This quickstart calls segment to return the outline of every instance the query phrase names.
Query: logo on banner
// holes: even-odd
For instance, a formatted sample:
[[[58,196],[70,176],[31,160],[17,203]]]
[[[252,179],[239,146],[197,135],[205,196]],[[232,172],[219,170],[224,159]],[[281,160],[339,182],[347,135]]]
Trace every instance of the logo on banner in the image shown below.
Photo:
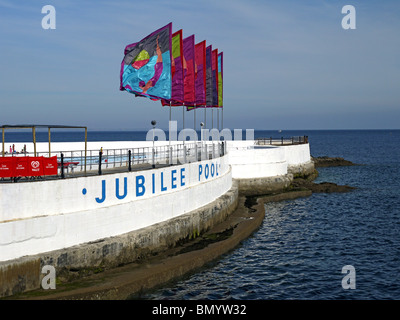
[[[39,170],[40,162],[36,160],[37,161],[32,161],[31,163],[32,169],[33,171],[37,171]]]
[[[40,165],[39,161],[33,161],[32,160],[31,165],[33,169],[37,169]]]

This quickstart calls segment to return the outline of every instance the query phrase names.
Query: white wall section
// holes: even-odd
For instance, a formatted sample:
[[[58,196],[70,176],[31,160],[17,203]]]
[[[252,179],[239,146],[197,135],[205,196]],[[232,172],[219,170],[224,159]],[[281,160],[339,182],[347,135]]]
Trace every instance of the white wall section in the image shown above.
[[[27,255],[54,250],[129,232],[187,213],[211,202],[228,191],[232,185],[231,170],[225,157],[193,163],[150,170],[77,178],[29,183],[0,184],[0,224],[0,261],[12,259]]]
[[[287,176],[289,167],[298,166],[311,162],[309,144],[285,146],[255,146],[253,141],[228,141],[226,144],[227,154],[220,158],[147,170],[91,176],[30,182],[0,183],[0,262],[68,247],[126,233],[153,225],[187,213],[206,205],[228,192],[232,186],[233,179],[269,181],[263,178]],[[88,142],[88,150],[148,147],[152,146],[152,141],[132,142]],[[84,143],[52,143],[52,153],[63,151],[80,150],[84,149]],[[48,143],[37,143],[37,152],[48,152]],[[23,149],[23,143],[18,143],[15,150]],[[156,145],[164,145],[169,142],[158,141]],[[27,144],[28,151],[32,152],[33,146]]]

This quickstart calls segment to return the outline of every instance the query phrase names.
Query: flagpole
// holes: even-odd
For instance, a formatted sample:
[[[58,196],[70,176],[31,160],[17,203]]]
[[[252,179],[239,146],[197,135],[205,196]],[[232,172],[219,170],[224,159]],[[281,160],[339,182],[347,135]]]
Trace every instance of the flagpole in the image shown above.
[[[169,113],[169,146],[171,146],[171,108],[172,110],[171,106],[171,102],[170,100]]]
[[[183,128],[182,130],[186,129],[185,128],[185,109],[184,109],[185,107],[183,102],[183,108],[182,106],[183,114]],[[183,139],[183,144],[185,144],[185,142],[186,138]],[[179,140],[178,138],[177,140]]]
[[[194,105],[195,109],[194,107],[194,129],[196,132],[196,105]]]
[[[184,110],[185,107],[183,102],[183,129],[185,129],[185,108]]]
[[[214,127],[213,122],[213,112],[214,108],[212,108],[212,124],[211,129],[215,128]]]
[[[219,114],[220,113],[219,110],[221,108],[217,108],[217,122],[218,126],[217,124],[217,129],[220,130]]]
[[[207,128],[206,125],[206,111],[207,107],[205,105],[204,111],[205,109],[204,116],[204,127]]]

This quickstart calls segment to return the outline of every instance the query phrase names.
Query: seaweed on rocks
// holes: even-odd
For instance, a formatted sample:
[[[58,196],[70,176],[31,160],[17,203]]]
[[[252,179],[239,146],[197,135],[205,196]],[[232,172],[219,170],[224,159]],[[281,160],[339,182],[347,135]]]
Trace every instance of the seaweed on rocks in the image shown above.
[[[315,167],[324,167],[343,166],[350,166],[357,165],[352,162],[341,157],[334,157],[322,156],[320,157],[312,157],[313,162]]]

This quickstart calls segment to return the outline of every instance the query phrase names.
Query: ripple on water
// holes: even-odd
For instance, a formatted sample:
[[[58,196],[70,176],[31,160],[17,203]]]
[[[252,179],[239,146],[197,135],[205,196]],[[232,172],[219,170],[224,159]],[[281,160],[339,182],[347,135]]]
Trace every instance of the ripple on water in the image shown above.
[[[379,157],[368,157],[371,153],[366,143],[365,149],[359,150],[358,146],[348,147],[343,153],[344,158],[347,152],[354,154],[353,162],[366,164],[365,166],[341,168],[320,168],[320,175],[317,182],[328,181],[356,186],[356,190],[343,194],[315,194],[307,198],[265,204],[266,215],[263,223],[254,235],[244,241],[237,249],[223,257],[209,267],[175,283],[170,287],[155,291],[146,297],[153,299],[161,299],[165,296],[169,299],[359,299],[400,299],[400,283],[398,275],[400,271],[400,180],[393,178],[393,174],[400,174],[400,165],[397,159],[387,159],[386,163],[380,163]],[[354,265],[356,272],[356,290],[343,290],[341,283],[343,278],[342,269],[346,265]],[[392,153],[400,155],[400,138],[396,143],[390,142],[391,152],[382,152],[389,158]],[[374,146],[379,148],[382,143]]]

